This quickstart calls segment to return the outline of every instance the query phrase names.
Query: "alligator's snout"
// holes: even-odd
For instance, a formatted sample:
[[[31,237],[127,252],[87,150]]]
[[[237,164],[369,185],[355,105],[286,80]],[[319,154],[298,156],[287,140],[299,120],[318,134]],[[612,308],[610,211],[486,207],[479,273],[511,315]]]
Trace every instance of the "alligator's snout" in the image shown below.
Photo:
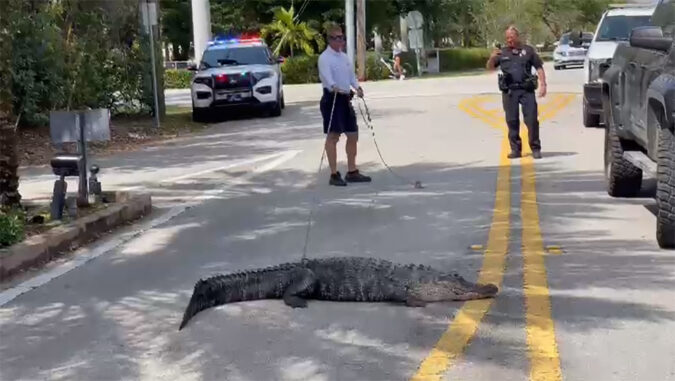
[[[496,285],[489,283],[491,284],[487,284],[479,285],[479,286],[476,292],[480,295],[484,295],[486,297],[492,297],[496,295],[498,293],[499,289]]]

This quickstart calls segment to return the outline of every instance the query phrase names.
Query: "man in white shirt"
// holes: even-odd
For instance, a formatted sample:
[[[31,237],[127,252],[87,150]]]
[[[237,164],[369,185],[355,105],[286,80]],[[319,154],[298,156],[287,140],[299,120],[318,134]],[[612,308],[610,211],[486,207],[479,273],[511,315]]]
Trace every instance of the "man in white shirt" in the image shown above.
[[[328,47],[320,56],[318,62],[319,75],[323,90],[323,94],[320,104],[320,108],[323,119],[323,129],[326,136],[325,148],[331,172],[329,184],[337,186],[346,186],[348,182],[370,182],[371,178],[360,173],[356,166],[356,160],[358,136],[358,127],[354,110],[351,104],[352,94],[352,88],[356,89],[357,96],[363,97],[363,91],[358,82],[353,65],[344,51],[345,39],[341,28],[335,25],[328,29]],[[347,137],[346,148],[348,171],[343,181],[341,174],[337,171],[336,146],[342,133]]]

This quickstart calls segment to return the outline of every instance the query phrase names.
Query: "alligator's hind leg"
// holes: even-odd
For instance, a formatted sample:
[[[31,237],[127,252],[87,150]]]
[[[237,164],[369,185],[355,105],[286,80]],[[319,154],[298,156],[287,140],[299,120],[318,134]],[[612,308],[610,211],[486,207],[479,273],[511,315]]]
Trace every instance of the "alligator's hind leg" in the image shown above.
[[[307,301],[298,295],[310,292],[314,285],[315,279],[314,273],[310,270],[305,268],[301,268],[296,270],[293,275],[293,281],[284,292],[283,297],[284,303],[289,306],[295,308],[305,308],[307,305]]]

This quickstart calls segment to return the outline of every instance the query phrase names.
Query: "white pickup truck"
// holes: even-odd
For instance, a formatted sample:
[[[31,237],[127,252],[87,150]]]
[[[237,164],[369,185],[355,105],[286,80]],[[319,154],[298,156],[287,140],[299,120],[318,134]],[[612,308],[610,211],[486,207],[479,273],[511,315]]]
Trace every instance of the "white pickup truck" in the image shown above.
[[[601,76],[610,65],[619,41],[628,41],[633,28],[651,25],[651,18],[656,6],[640,5],[636,4],[632,5],[625,4],[611,6],[608,10],[604,12],[598,25],[584,62],[584,71],[583,123],[585,127],[597,127],[604,126],[601,90]]]

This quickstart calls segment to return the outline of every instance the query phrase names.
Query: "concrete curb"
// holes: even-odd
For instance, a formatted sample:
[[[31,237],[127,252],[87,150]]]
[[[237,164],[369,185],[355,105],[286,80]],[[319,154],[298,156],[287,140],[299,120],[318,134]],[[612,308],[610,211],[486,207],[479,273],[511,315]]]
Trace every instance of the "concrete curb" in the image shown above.
[[[113,204],[102,210],[62,226],[55,227],[42,234],[33,236],[22,242],[5,249],[0,249],[0,282],[5,281],[18,272],[42,262],[48,261],[61,252],[71,250],[88,243],[97,238],[97,236],[125,223],[139,218],[151,213],[152,203],[150,194],[133,194],[126,192],[103,192],[104,199]]]

